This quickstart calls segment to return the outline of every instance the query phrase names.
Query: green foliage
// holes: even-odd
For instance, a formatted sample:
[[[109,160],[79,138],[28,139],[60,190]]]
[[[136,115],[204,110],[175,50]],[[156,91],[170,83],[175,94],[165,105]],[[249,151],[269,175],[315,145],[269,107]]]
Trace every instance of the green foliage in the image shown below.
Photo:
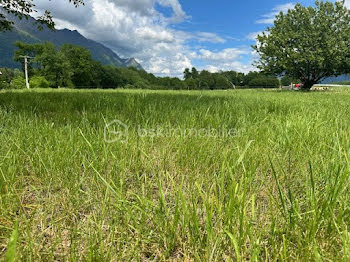
[[[59,50],[57,50],[53,43],[46,43],[38,45],[37,52],[38,52],[34,60],[38,65],[38,72],[47,79],[50,83],[50,87],[67,87],[74,71],[72,73],[72,66],[67,58],[64,53]]]
[[[281,85],[283,86],[287,86],[292,85],[290,84],[294,81],[291,80],[293,79],[287,76],[284,76],[281,80]]]
[[[30,79],[30,87],[33,88],[49,88],[50,86],[50,84],[48,80],[46,80],[46,78],[42,76],[35,76]]]
[[[181,79],[168,77],[164,77],[162,78],[158,78],[157,85],[159,85],[162,89],[177,90],[181,90],[185,89],[185,86],[184,81],[179,80]]]
[[[10,88],[9,84],[4,81],[0,80],[0,90],[3,89],[5,89]]]
[[[16,48],[14,54],[14,61],[20,63],[21,65],[22,70],[23,72],[25,68],[23,56],[28,56],[33,58],[37,56],[41,51],[43,47],[42,46],[41,44],[31,44],[25,43],[18,41],[17,40],[14,44],[15,48]],[[33,70],[33,65],[32,63],[28,63],[28,69],[29,75],[33,74],[34,68]]]
[[[249,84],[253,79],[261,77],[262,75],[262,77],[266,76],[258,72],[253,71],[255,72],[250,72],[247,74],[243,76],[243,85],[245,86],[249,85]]]
[[[184,82],[184,89],[191,90],[198,90],[199,88],[199,81],[195,80],[196,79],[188,78],[190,79],[186,79]]]
[[[149,89],[149,85],[143,81],[138,81],[140,82],[136,82],[134,85],[135,88],[138,89]]]
[[[3,89],[5,89],[9,87],[9,86],[5,81],[1,81],[0,79],[0,90]]]
[[[71,74],[71,79],[73,84],[78,88],[90,88],[94,86],[93,71],[92,73],[93,67],[93,61],[91,57],[91,53],[87,49],[69,44],[64,44],[60,49],[59,53],[64,60],[69,64]]]
[[[245,81],[245,75],[242,73],[237,72],[233,71],[226,71],[228,72],[223,72],[222,75],[223,75],[227,78],[230,83],[236,87],[239,86],[244,86],[246,84]]]
[[[249,84],[249,88],[279,88],[280,84],[280,82],[277,78],[271,77],[262,76],[258,76],[250,81]]]
[[[16,223],[15,227],[12,233],[8,244],[6,253],[5,257],[5,261],[8,262],[15,262],[17,257],[17,251],[18,233],[18,223]]]
[[[184,79],[187,80],[192,78],[192,75],[189,69],[190,68],[186,68],[184,72]]]
[[[281,85],[284,86],[288,86],[292,84],[290,83],[296,84],[302,82],[299,80],[285,75],[281,80]]]
[[[13,78],[10,84],[10,88],[13,89],[22,89],[26,88],[26,85],[25,78],[21,76],[20,76]]]
[[[305,7],[299,4],[285,14],[281,12],[276,18],[273,27],[267,29],[267,31],[258,36],[258,43],[254,48],[258,53],[260,57],[257,67],[268,74],[287,75],[302,81],[305,89],[309,89],[316,83],[327,77],[340,75],[344,73],[349,73],[350,61],[350,54],[349,50],[350,40],[350,12],[344,5],[344,1],[336,1],[335,3],[327,1],[316,1],[315,7]]]
[[[137,69],[133,68],[117,68],[116,71],[118,75],[119,81],[119,85],[124,85],[129,84],[133,85],[139,82],[143,82],[144,81]]]
[[[218,73],[213,75],[215,83],[213,87],[213,89],[228,89],[233,88],[232,84],[230,82],[223,74],[218,74]]]
[[[17,68],[13,70],[13,77],[16,77],[23,76],[23,72],[22,72],[18,69]]]
[[[190,69],[188,68],[186,68],[184,72],[184,78],[185,80],[192,79],[197,79],[199,77],[199,73],[197,69],[194,66],[190,72]]]
[[[0,73],[1,71],[0,78],[0,89],[10,88],[9,87],[9,86],[12,80],[16,75],[15,76],[15,71],[7,68],[0,68]]]
[[[199,77],[199,73],[197,69],[194,67],[193,67],[191,72],[191,76],[193,79],[197,79]]]
[[[174,77],[157,77],[143,70],[139,70],[134,67],[119,67],[102,65],[101,63],[93,60],[89,51],[82,47],[71,45],[64,45],[60,48],[49,42],[38,44],[28,44],[17,41],[16,45],[18,49],[15,54],[15,61],[23,62],[20,56],[27,55],[32,57],[29,70],[29,75],[30,79],[34,75],[44,77],[49,83],[51,87],[86,88],[86,89],[99,88],[107,89],[132,87],[134,89],[153,89],[158,90],[162,89],[173,90],[202,90],[231,89],[248,85],[252,79],[265,75],[258,72],[251,72],[247,74],[239,73],[233,71],[214,73],[204,70],[198,72],[196,68],[192,68],[191,72],[187,67],[184,72],[184,80]]]
[[[212,74],[208,71],[204,70],[202,71],[201,71],[198,78],[199,82],[199,85],[200,89],[204,90],[211,89],[215,86],[215,80],[212,76]]]

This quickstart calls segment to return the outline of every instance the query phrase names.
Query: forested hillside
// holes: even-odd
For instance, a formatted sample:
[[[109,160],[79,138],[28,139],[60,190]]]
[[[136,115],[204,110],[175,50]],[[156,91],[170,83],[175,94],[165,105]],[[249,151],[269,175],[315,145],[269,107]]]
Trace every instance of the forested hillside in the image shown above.
[[[28,20],[20,20],[6,13],[0,7],[0,13],[1,13],[7,16],[11,16],[11,20],[16,22],[13,30],[9,32],[0,32],[0,67],[5,67],[16,68],[20,67],[20,64],[14,61],[13,58],[15,48],[14,46],[14,42],[19,41],[32,44],[35,43],[51,42],[58,46],[61,46],[65,44],[71,44],[84,47],[91,52],[92,58],[106,65],[111,65],[119,67],[127,67],[132,66],[142,70],[142,66],[133,58],[128,58],[124,59],[119,57],[117,54],[107,47],[99,43],[84,37],[77,31],[72,31],[67,29],[52,31],[45,26],[41,32],[35,25],[35,19],[31,18]]]

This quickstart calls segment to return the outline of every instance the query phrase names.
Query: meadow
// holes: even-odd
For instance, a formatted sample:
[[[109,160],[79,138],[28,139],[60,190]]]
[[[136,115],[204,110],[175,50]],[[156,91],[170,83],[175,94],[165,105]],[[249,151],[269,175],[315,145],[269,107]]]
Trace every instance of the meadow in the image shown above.
[[[296,92],[269,90],[195,91],[158,91],[116,90],[112,91],[60,90],[0,91],[0,259],[27,261],[299,261],[350,261],[350,136],[350,91],[343,89],[324,92]],[[172,129],[181,130],[216,129],[223,126],[234,131],[230,136],[181,135],[177,134],[144,136],[140,135],[139,129]],[[126,139],[106,142],[106,124],[116,119],[127,127]],[[107,132],[115,138],[119,134]]]

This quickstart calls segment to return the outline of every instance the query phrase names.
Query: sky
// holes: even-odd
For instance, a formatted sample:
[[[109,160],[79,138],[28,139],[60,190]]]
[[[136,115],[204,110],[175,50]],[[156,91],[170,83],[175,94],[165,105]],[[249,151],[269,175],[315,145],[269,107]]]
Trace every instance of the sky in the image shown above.
[[[100,42],[110,48],[123,58],[134,57],[143,67],[147,71],[159,76],[171,76],[182,77],[185,68],[195,67],[199,70],[207,70],[213,72],[220,70],[233,70],[246,73],[255,70],[253,63],[257,58],[251,47],[256,41],[256,35],[265,30],[268,26],[272,26],[275,15],[281,11],[285,12],[298,2],[304,5],[312,5],[314,0],[301,0],[293,2],[289,0],[247,0],[243,1],[227,0],[90,0],[84,0],[85,5],[75,8],[69,5],[67,0],[33,0],[39,10],[50,10],[53,16],[58,29],[66,28],[78,31],[87,38]],[[350,9],[350,0],[346,0],[346,4]]]

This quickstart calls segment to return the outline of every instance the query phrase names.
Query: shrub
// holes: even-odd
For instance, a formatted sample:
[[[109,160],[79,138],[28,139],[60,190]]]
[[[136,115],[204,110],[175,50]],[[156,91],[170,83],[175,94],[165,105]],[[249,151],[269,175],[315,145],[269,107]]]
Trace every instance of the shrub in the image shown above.
[[[50,87],[50,83],[47,81],[45,77],[41,76],[35,76],[30,79],[30,87],[33,88],[48,88]]]
[[[1,71],[0,78],[0,89],[8,89],[9,87],[9,85],[13,78],[15,77],[14,70],[7,68],[0,68],[0,73]]]
[[[255,78],[250,81],[249,84],[249,88],[279,88],[280,84],[279,80],[277,78],[271,77],[265,77],[261,76],[256,78]]]
[[[203,90],[209,90],[209,86],[207,82],[203,81],[204,82],[200,82],[200,89]]]
[[[24,89],[26,86],[25,80],[22,76],[18,76],[16,77],[11,81],[10,88],[13,89]]]
[[[140,89],[149,89],[149,85],[142,81],[137,81],[133,86],[135,87],[133,88]]]
[[[221,75],[217,74],[215,77],[215,88],[213,89],[229,89],[233,88],[232,84],[229,82],[227,78]]]
[[[185,82],[185,89],[192,90],[200,89],[199,88],[199,83],[196,79],[188,78],[190,79],[186,79]]]
[[[4,89],[8,88],[8,83],[5,82],[7,81],[4,81],[0,80],[0,89]]]
[[[281,80],[281,85],[284,86],[290,86],[292,82],[293,83],[295,84],[297,83],[301,83],[301,81],[297,79],[287,76],[284,76]]]
[[[125,85],[123,88],[126,89],[135,89],[135,86],[130,84]]]

